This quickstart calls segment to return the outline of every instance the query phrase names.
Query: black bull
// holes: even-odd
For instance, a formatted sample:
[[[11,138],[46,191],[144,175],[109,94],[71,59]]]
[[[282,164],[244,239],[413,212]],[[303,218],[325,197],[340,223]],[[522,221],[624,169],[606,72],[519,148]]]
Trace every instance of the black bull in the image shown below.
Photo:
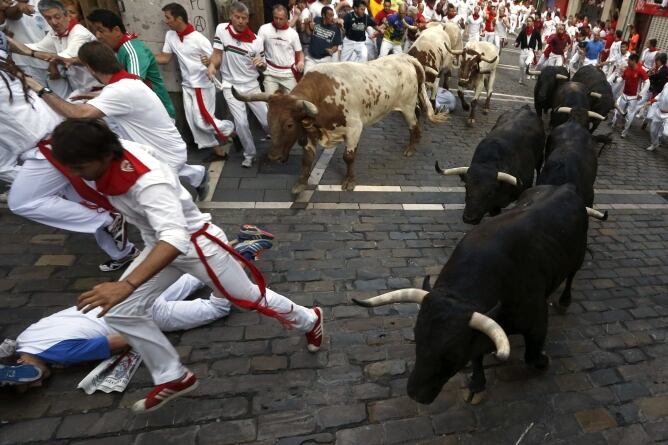
[[[537,185],[547,184],[556,185],[571,183],[575,185],[577,191],[583,199],[586,206],[592,207],[594,199],[594,184],[597,173],[597,158],[594,147],[594,141],[592,136],[573,116],[567,122],[553,129],[548,138],[546,146],[546,161],[536,181]],[[571,113],[584,113],[584,110],[578,110]]]
[[[571,110],[576,109],[586,110],[588,113],[588,118],[582,125],[589,129],[589,121],[601,121],[605,117],[591,110],[591,101],[592,97],[588,88],[585,84],[578,82],[570,81],[561,85],[557,90],[553,99],[554,107],[551,113],[550,120],[550,126],[553,128],[564,123],[568,120]]]
[[[580,68],[574,75],[572,80],[584,84],[589,91],[591,99],[591,106],[590,110],[605,117],[615,106],[612,90],[604,73],[599,69],[591,65],[587,65]],[[593,133],[601,122],[598,120],[593,120],[590,130]]]
[[[531,109],[528,104],[518,109],[500,116],[490,133],[478,144],[469,167],[460,167],[442,170],[436,165],[437,172],[446,175],[459,175],[466,183],[466,205],[463,215],[464,222],[477,225],[487,212],[494,216],[533,184],[534,170],[538,173],[542,164],[545,139],[545,134],[542,121]]]
[[[486,383],[483,367],[483,356],[496,349],[498,358],[507,359],[510,349],[507,334],[522,333],[526,344],[525,361],[541,369],[549,366],[549,360],[543,351],[548,325],[548,298],[565,279],[565,288],[559,300],[561,306],[566,307],[570,304],[572,279],[582,264],[586,248],[588,221],[584,203],[571,184],[560,186],[538,186],[525,191],[514,208],[474,228],[460,241],[442,270],[432,290],[403,289],[362,301],[354,299],[357,304],[371,306],[402,302],[412,302],[421,304],[414,330],[416,346],[415,366],[408,379],[408,396],[421,403],[431,403],[439,394],[444,384],[471,360],[473,365],[473,375],[469,385],[469,402],[476,402]]]
[[[539,75],[534,88],[534,104],[536,112],[540,116],[554,107],[554,96],[559,86],[569,80],[569,75],[568,70],[564,67],[549,66],[542,69],[540,73],[532,72],[530,73]]]

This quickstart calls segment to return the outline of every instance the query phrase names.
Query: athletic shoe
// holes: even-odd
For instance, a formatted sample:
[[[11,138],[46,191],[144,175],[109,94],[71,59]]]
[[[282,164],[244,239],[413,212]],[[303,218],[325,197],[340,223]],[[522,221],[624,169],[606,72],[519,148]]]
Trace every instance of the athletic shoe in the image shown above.
[[[652,152],[650,151],[655,151],[657,147],[654,144],[650,145],[650,146],[646,148],[646,150]]]
[[[100,271],[105,272],[110,272],[118,270],[123,268],[133,261],[142,252],[135,247],[134,247],[130,254],[123,258],[116,260],[111,259],[99,265]]]
[[[625,129],[623,132],[622,130],[620,137],[623,139],[627,137],[628,132]]]
[[[132,410],[136,413],[142,413],[154,411],[164,406],[169,401],[174,398],[182,396],[194,390],[198,387],[198,382],[194,373],[188,370],[186,374],[180,381],[158,385],[147,395],[147,397],[138,401],[132,406]]]
[[[13,385],[29,383],[39,380],[42,376],[42,370],[37,366],[30,364],[23,364],[19,365],[10,366],[0,365],[0,385]]]
[[[307,347],[308,351],[313,352],[317,352],[321,346],[324,333],[322,314],[322,311],[320,307],[314,307],[313,310],[317,316],[317,320],[315,325],[313,329],[309,332],[305,334],[307,341]]]
[[[247,240],[239,243],[234,246],[235,249],[238,253],[249,261],[257,260],[263,251],[269,249],[273,246],[272,242],[266,239],[256,239],[254,240]]]
[[[201,183],[200,184],[196,189],[197,197],[196,195],[197,201],[201,201],[205,199],[209,192],[209,182],[210,178],[209,177],[208,170],[205,170],[205,173]]]
[[[127,243],[127,223],[124,216],[122,214],[115,212],[111,212],[113,219],[112,223],[108,225],[105,229],[112,237],[116,245],[119,250],[125,250]]]
[[[244,158],[243,162],[242,160],[241,166],[244,168],[251,168],[253,164],[253,158],[251,157],[247,158]]]
[[[276,237],[269,232],[261,229],[255,225],[247,224],[241,225],[241,229],[236,238],[241,241],[257,239],[265,239],[272,240]]]

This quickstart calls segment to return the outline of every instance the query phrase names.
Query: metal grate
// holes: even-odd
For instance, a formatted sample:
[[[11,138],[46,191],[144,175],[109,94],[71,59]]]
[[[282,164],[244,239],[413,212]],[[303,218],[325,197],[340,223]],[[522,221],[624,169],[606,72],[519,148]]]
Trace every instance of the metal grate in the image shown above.
[[[650,38],[656,38],[658,47],[664,52],[668,47],[668,17],[653,16],[651,22],[648,32],[646,42]]]

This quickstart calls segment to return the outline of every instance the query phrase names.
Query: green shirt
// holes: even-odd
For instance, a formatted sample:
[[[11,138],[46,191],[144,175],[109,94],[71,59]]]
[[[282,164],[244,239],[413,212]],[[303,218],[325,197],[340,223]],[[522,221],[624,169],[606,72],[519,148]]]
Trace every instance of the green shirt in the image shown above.
[[[139,76],[145,81],[150,82],[150,86],[159,98],[165,107],[170,117],[175,118],[176,114],[175,110],[160,74],[157,62],[153,54],[147,46],[140,40],[134,38],[123,43],[117,52],[117,57],[119,61],[129,73]]]

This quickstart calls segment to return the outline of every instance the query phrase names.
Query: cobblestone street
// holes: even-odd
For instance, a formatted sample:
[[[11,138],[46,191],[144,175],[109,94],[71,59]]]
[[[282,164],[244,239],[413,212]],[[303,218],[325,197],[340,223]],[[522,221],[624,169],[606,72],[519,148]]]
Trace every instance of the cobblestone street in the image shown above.
[[[419,405],[406,395],[406,381],[415,358],[413,328],[418,308],[414,303],[366,309],[352,304],[352,298],[367,298],[396,288],[421,287],[425,275],[436,276],[461,238],[472,227],[462,222],[464,190],[459,178],[436,175],[434,161],[445,167],[468,165],[475,147],[500,115],[532,102],[533,80],[526,86],[517,85],[516,51],[504,49],[489,116],[478,112],[476,128],[468,128],[460,105],[445,124],[422,123],[422,139],[413,158],[401,156],[410,133],[398,112],[364,131],[356,156],[357,190],[342,193],[339,186],[345,171],[341,145],[333,153],[319,151],[310,189],[295,198],[289,191],[299,172],[301,154],[296,146],[288,163],[240,168],[241,154],[233,152],[226,163],[217,162],[209,168],[217,186],[208,201],[199,203],[230,236],[244,223],[258,224],[276,235],[274,246],[257,263],[272,288],[307,306],[316,304],[324,308],[326,345],[316,355],[306,351],[304,335],[283,329],[277,321],[235,309],[229,317],[202,328],[168,334],[185,363],[201,380],[198,390],[149,415],[133,415],[128,406],[151,390],[152,382],[144,366],[138,370],[125,393],[87,395],[75,387],[94,365],[57,370],[44,386],[19,395],[8,388],[0,388],[0,445],[23,443],[107,445],[126,444],[364,445],[387,444],[570,444],[668,444],[668,145],[648,153],[649,136],[636,121],[627,139],[620,139],[618,130],[599,159],[595,208],[610,211],[608,221],[590,220],[589,250],[573,284],[573,303],[566,314],[550,313],[546,352],[551,358],[550,368],[542,374],[524,365],[524,345],[520,336],[511,337],[511,358],[505,363],[486,358],[487,389],[483,403],[472,407],[462,398],[469,369],[452,378],[432,405]],[[106,259],[92,237],[63,232],[24,220],[1,208],[0,219],[0,336],[11,338],[42,317],[75,304],[78,294],[98,283],[119,277],[100,272],[97,265]],[[610,126],[603,122],[597,133],[609,133]],[[260,142],[258,150],[265,153],[269,142]]]

